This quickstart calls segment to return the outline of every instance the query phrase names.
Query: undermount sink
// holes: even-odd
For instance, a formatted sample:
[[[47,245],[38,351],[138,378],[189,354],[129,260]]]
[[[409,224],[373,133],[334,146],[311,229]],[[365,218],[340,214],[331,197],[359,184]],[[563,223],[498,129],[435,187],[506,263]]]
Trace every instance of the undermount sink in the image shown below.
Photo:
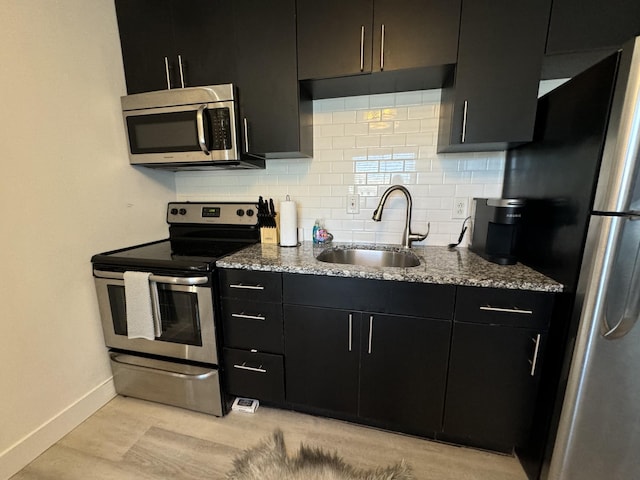
[[[328,263],[347,264],[376,267],[414,267],[420,265],[420,260],[413,252],[405,250],[401,251],[383,250],[356,248],[336,248],[322,251],[316,258],[320,261]]]

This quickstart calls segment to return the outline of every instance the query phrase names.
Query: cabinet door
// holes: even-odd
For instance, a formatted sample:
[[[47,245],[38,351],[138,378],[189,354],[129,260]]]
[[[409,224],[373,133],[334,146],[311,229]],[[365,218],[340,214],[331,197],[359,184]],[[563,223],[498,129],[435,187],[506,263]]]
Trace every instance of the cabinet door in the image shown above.
[[[537,101],[537,95],[545,44],[550,0],[528,0],[517,2],[506,0],[476,0],[463,3],[461,20],[458,59],[453,87],[445,89],[442,96],[441,119],[438,151],[459,151],[503,150],[509,146],[532,140]]]
[[[359,416],[384,423],[408,432],[432,436],[441,429],[451,327],[451,322],[442,320],[374,314],[363,314],[362,321],[360,389]]]
[[[605,2],[598,0],[554,0],[551,13],[546,53],[551,54],[575,52],[605,48],[615,48],[619,47],[633,36],[640,34],[640,2],[627,0],[609,0]]]
[[[297,0],[297,9],[298,78],[301,80],[339,77],[370,72],[372,63],[373,13],[373,0],[351,0],[347,2],[339,0],[327,0],[320,2],[316,0]]]
[[[221,84],[234,82],[233,24],[230,0],[172,0],[172,16],[175,34],[175,54],[181,56],[183,67],[184,86],[196,86]],[[179,69],[174,80],[176,88],[182,86]],[[177,56],[174,61],[178,63]]]
[[[456,63],[461,0],[375,0],[374,11],[373,71],[388,71]]]
[[[454,323],[443,428],[445,438],[465,444],[508,452],[526,442],[531,425],[536,400],[542,361],[542,353],[547,337],[538,330],[514,328],[503,326],[460,323]]]
[[[173,62],[176,54],[174,47],[175,41],[171,13],[172,0],[117,0],[115,2],[127,88],[129,94],[165,89],[169,88],[165,63],[165,57]],[[170,75],[178,73],[173,71],[175,66],[172,62]]]
[[[357,413],[360,328],[360,315],[346,311],[284,305],[286,401],[293,403],[352,415]]]
[[[244,151],[260,156],[276,152],[300,152],[304,155],[312,155],[312,144],[303,145],[304,139],[301,135],[301,109],[297,75],[295,0],[272,0],[268,2],[256,2],[249,0],[233,0],[233,6],[236,29],[235,46],[237,65],[240,113],[242,120]],[[313,114],[309,107],[309,115]]]

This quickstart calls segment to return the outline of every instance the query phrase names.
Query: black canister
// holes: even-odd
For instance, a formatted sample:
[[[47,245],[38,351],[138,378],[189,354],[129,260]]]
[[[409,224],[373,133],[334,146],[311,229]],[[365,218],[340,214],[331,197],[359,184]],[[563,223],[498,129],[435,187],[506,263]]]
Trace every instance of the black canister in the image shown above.
[[[503,265],[508,265],[517,263],[516,252],[516,244],[520,225],[522,221],[525,200],[519,199],[482,198],[474,198],[475,208],[472,239],[470,250],[491,262]]]

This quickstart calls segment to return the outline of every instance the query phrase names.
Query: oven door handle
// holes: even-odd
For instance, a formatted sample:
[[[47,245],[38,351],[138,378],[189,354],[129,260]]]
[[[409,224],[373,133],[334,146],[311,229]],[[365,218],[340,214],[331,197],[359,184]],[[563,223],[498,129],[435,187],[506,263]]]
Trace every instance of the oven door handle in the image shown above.
[[[157,275],[152,274],[149,280],[158,283],[180,285],[195,285],[206,284],[209,280],[207,276],[189,277],[182,277]],[[98,270],[94,270],[94,276],[102,278],[124,280],[124,272],[117,272]]]
[[[210,155],[206,142],[205,136],[204,119],[204,111],[207,110],[207,105],[205,104],[199,107],[196,113],[197,137],[199,146],[203,153],[208,156]]]

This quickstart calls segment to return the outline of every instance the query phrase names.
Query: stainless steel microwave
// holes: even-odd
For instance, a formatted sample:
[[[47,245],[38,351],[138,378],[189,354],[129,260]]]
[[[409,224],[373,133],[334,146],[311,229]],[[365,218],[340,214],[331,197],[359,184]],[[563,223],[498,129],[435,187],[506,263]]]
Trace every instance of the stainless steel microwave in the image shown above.
[[[121,97],[124,121],[131,164],[171,170],[208,170],[218,168],[264,168],[264,160],[253,158],[242,159],[238,129],[236,96],[233,84],[182,88],[136,94]]]

